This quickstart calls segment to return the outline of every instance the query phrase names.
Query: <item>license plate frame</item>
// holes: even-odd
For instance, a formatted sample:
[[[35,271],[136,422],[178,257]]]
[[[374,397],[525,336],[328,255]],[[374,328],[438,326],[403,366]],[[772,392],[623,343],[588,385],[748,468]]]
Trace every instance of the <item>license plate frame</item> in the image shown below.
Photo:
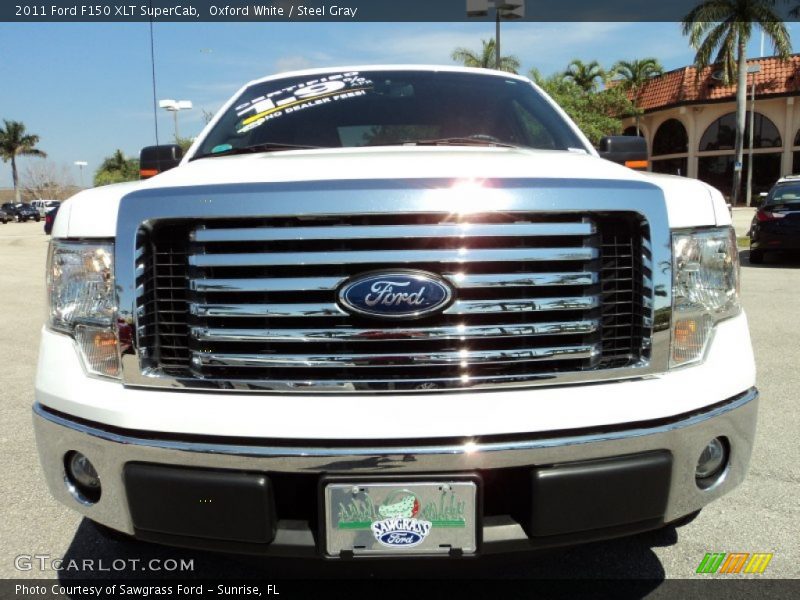
[[[482,488],[478,475],[414,475],[407,477],[326,477],[320,481],[320,545],[322,553],[329,558],[353,557],[452,556],[468,556],[477,554],[481,543]]]

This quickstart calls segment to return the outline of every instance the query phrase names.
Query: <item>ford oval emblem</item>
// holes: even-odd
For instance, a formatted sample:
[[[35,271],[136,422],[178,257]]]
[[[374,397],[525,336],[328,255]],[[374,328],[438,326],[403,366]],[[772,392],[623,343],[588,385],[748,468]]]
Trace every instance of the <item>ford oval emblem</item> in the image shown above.
[[[412,531],[396,531],[386,533],[378,537],[380,543],[387,546],[414,547],[423,541],[422,536]]]
[[[380,544],[390,547],[404,547],[409,548],[414,547],[422,543],[431,531],[433,525],[431,521],[421,519],[404,517],[392,517],[371,523],[371,529],[374,537]]]
[[[340,305],[346,310],[352,313],[387,319],[409,319],[420,318],[442,310],[449,304],[453,296],[453,291],[449,284],[437,275],[421,271],[403,270],[385,270],[358,275],[348,281],[341,287],[338,297]]]

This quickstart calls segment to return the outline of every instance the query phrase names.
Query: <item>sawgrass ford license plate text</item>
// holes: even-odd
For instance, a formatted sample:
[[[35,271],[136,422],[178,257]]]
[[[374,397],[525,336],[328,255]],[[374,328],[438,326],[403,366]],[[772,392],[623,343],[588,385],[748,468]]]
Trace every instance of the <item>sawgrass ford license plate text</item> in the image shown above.
[[[466,555],[476,552],[476,484],[472,481],[431,481],[423,483],[403,482],[388,482],[332,483],[325,486],[326,551],[329,556],[338,556],[343,552],[351,552],[355,555],[448,554],[453,550],[459,550]]]

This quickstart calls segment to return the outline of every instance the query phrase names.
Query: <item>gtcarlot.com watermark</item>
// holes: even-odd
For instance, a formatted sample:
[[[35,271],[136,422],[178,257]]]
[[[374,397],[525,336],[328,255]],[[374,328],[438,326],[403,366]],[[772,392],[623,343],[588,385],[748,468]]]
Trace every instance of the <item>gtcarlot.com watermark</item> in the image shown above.
[[[167,559],[156,558],[145,560],[136,558],[96,559],[83,558],[79,559],[73,559],[54,557],[48,554],[22,554],[15,557],[14,566],[19,571],[30,571],[34,570],[45,571],[96,572],[126,572],[130,571],[171,572],[181,572],[194,571],[194,559]]]

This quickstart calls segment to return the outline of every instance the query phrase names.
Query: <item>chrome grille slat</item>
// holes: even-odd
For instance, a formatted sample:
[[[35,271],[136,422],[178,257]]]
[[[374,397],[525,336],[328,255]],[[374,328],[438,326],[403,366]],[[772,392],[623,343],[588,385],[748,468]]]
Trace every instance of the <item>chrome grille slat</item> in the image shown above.
[[[585,236],[595,233],[594,224],[588,222],[570,223],[528,223],[487,224],[475,223],[447,223],[427,225],[399,225],[312,227],[281,227],[198,229],[191,233],[191,241],[202,242],[304,240],[325,240],[437,238],[511,237],[518,236]]]
[[[209,317],[307,317],[314,316],[345,317],[349,316],[337,303],[263,304],[190,304],[190,314]],[[525,300],[507,299],[485,300],[460,300],[453,303],[443,314],[462,315],[484,313],[507,313],[566,310],[584,310],[599,307],[599,299],[596,295],[584,297],[562,297]]]
[[[352,251],[234,253],[190,255],[189,265],[199,267],[285,266],[328,265],[440,263],[511,262],[554,261],[586,261],[596,259],[599,254],[597,248],[581,247],[567,248],[445,249]]]
[[[470,274],[450,273],[443,275],[447,280],[460,288],[501,287],[539,286],[557,286],[590,285],[598,282],[598,277],[596,273],[583,272],[565,273],[510,273]]]
[[[309,366],[314,367],[339,367],[344,366],[361,368],[395,366],[411,367],[416,366],[437,366],[458,364],[468,361],[472,363],[491,363],[543,361],[567,358],[572,359],[590,358],[599,352],[599,345],[570,346],[522,349],[518,350],[463,351],[429,353],[355,354],[346,353],[326,355],[304,354],[246,354],[193,352],[193,362],[208,366],[260,367],[268,366],[285,367]]]
[[[198,292],[260,292],[333,290],[346,280],[346,277],[307,277],[301,278],[282,277],[278,278],[257,278],[197,279],[190,281],[191,288]]]
[[[416,327],[388,330],[384,328],[338,328],[280,329],[192,328],[192,336],[199,341],[258,342],[301,341],[305,342],[334,341],[359,341],[428,340],[432,339],[451,340],[464,340],[480,338],[502,338],[510,336],[529,336],[583,334],[596,331],[601,323],[597,320],[585,321],[497,325],[433,327],[424,328]]]
[[[267,292],[290,291],[315,291],[334,290],[347,280],[346,275],[337,277],[308,277],[240,278],[194,279],[190,281],[191,289],[198,292]],[[532,273],[503,273],[481,274],[444,273],[443,277],[460,288],[540,286],[566,286],[591,285],[599,280],[595,272]]]
[[[308,303],[286,304],[199,304],[193,303],[189,306],[191,314],[203,317],[321,317],[339,317],[343,318],[349,316],[336,303]]]
[[[531,299],[522,300],[510,299],[476,300],[457,300],[443,314],[455,314],[498,313],[571,310],[585,310],[597,307],[600,299],[596,296],[586,296],[584,297],[566,297]]]

